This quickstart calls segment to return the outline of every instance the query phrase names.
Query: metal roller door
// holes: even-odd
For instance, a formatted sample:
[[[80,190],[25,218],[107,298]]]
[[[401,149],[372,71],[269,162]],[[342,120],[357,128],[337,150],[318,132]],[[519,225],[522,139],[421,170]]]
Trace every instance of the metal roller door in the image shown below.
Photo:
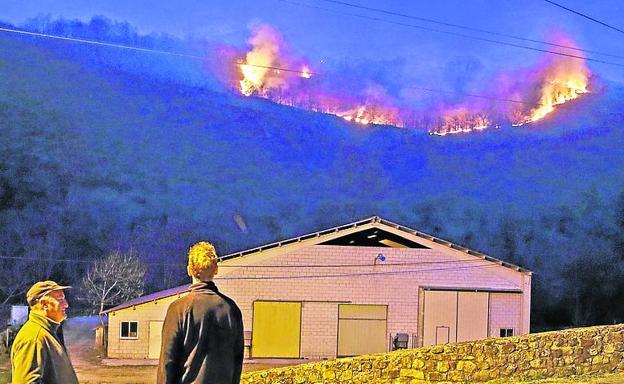
[[[255,301],[253,307],[253,321],[251,353],[253,358],[300,358],[301,319],[301,302],[279,302]]]
[[[381,352],[386,352],[387,348],[386,330],[387,326],[387,306],[383,305],[359,305],[339,304],[338,327],[338,345],[337,356],[341,357],[348,356],[353,356]]]

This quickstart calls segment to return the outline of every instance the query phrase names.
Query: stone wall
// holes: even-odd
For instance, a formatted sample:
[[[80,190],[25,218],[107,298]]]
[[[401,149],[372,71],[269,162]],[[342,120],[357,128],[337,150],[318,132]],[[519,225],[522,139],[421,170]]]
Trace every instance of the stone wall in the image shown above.
[[[252,372],[242,376],[241,384],[257,384],[372,383],[378,384],[442,382],[453,383],[465,383],[482,382],[498,379],[505,383],[507,378],[531,379],[568,376],[573,374],[608,373],[624,369],[624,325],[592,327],[527,335],[519,337],[499,338],[429,347],[326,361],[263,371]]]

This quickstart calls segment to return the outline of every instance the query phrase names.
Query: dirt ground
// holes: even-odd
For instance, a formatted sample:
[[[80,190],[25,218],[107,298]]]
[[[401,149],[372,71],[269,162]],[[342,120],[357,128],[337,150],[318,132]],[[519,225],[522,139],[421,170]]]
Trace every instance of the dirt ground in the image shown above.
[[[75,318],[68,321],[64,328],[65,339],[69,354],[81,384],[153,384],[156,380],[156,366],[106,366],[99,364],[103,353],[94,347],[95,335],[93,329],[97,324],[97,320],[90,318]],[[5,354],[0,354],[0,384],[9,384],[9,357]],[[262,369],[266,369],[284,365],[250,364],[244,364],[243,372]]]
[[[76,371],[81,384],[153,384],[156,380],[156,366],[106,366],[99,364],[103,353],[94,347],[95,334],[93,328],[97,325],[94,320],[84,319],[78,319],[73,321],[70,320],[64,328],[65,339],[71,359]],[[278,366],[283,366],[283,364],[245,364],[243,367],[243,372],[272,368]]]

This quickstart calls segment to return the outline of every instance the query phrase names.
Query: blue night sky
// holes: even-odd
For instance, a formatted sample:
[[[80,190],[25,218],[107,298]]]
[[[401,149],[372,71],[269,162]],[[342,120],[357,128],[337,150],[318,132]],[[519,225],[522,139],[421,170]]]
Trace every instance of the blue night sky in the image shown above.
[[[490,70],[512,69],[532,64],[542,57],[541,53],[396,25],[354,17],[346,14],[358,14],[474,35],[478,33],[360,10],[324,1],[291,1],[269,0],[247,1],[207,1],[185,0],[152,2],[135,0],[127,1],[112,0],[76,1],[12,1],[2,0],[0,4],[3,20],[18,24],[38,15],[47,15],[87,21],[94,15],[102,15],[117,21],[126,21],[137,28],[140,33],[166,33],[180,37],[195,36],[221,43],[242,46],[249,35],[250,27],[258,23],[267,23],[277,28],[294,51],[314,62],[348,59],[354,60],[381,59],[391,60],[398,58],[414,62],[415,66],[425,72],[454,56],[476,57]],[[448,0],[436,2],[409,2],[394,0],[353,0],[355,4],[498,32],[540,40],[553,41],[553,31],[560,31],[568,35],[581,47],[588,50],[618,55],[624,49],[624,35],[540,0],[531,0],[523,2],[477,0]],[[624,27],[624,3],[616,0],[599,1],[561,0],[563,4],[619,28]],[[608,80],[624,82],[622,67],[590,62],[591,71]],[[620,62],[624,59],[592,54],[595,59]],[[491,35],[480,35],[487,38],[504,39]],[[505,39],[512,42],[525,45],[530,43]],[[532,45],[543,49],[547,46]]]

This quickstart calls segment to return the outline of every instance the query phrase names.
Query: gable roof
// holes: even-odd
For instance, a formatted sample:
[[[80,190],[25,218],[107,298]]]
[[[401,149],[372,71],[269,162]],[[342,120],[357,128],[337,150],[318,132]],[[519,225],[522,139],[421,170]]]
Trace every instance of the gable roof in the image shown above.
[[[403,238],[406,244],[398,244],[408,247],[428,248],[428,244],[438,245],[452,250],[461,252],[506,268],[523,273],[533,273],[529,270],[521,267],[495,258],[479,252],[393,222],[384,219],[378,216],[373,216],[368,218],[339,226],[280,241],[233,253],[219,257],[220,262],[239,258],[282,247],[286,249],[297,244],[305,243],[306,247],[326,243],[330,244],[337,239],[372,228],[377,228]],[[189,284],[161,291],[137,298],[102,312],[104,314],[127,308],[155,300],[183,293],[188,289]],[[396,237],[392,237],[392,243],[396,244]],[[416,242],[421,238],[424,244]],[[386,246],[382,243],[376,246]]]
[[[390,221],[377,216],[373,216],[368,218],[339,226],[292,238],[225,255],[220,257],[218,261],[223,261],[242,257],[276,248],[283,247],[293,244],[300,243],[307,240],[312,240],[307,245],[316,245],[331,241],[328,237],[335,239],[356,229],[364,230],[372,226],[384,230],[390,231],[400,236],[405,236],[405,240],[412,242],[414,236],[427,242],[433,243],[453,250],[462,252],[493,263],[519,272],[532,273],[532,271],[516,265],[495,258],[485,254],[459,245]]]

